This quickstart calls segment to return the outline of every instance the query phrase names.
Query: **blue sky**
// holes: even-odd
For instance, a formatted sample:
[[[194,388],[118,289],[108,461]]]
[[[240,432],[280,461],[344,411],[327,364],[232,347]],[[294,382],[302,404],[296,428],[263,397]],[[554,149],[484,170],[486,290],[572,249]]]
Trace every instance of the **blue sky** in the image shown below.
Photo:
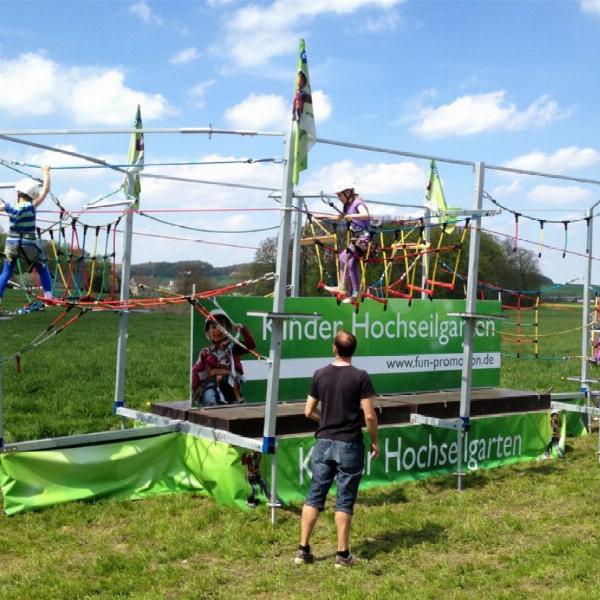
[[[600,88],[600,0],[562,1],[492,1],[328,0],[245,2],[231,0],[141,2],[17,2],[3,0],[0,27],[0,130],[104,128],[129,126],[139,101],[145,127],[206,127],[282,131],[288,128],[299,37],[306,38],[318,137],[439,156],[600,179],[598,95]],[[427,161],[318,144],[311,151],[308,170],[302,174],[299,189],[306,193],[333,192],[338,182],[349,176],[366,199],[421,205],[428,171]],[[278,212],[251,212],[247,208],[271,208],[275,205],[266,193],[144,179],[141,208],[179,211],[159,215],[167,221],[210,229],[243,230],[278,224]],[[540,219],[575,220],[600,197],[598,185],[488,172],[484,189],[507,206]],[[282,157],[281,138],[153,134],[146,136],[146,162],[195,162]],[[135,235],[132,261],[201,259],[220,265],[250,260],[254,250]],[[281,164],[149,166],[146,172],[272,187],[281,184]],[[120,177],[102,170],[54,170],[53,190],[71,210],[119,187]],[[127,159],[128,135],[27,137],[27,139],[120,163]],[[265,234],[199,234],[136,218],[135,232],[256,247]],[[470,167],[438,164],[450,205],[472,207],[473,176]],[[0,158],[57,167],[81,164],[71,158],[1,141]],[[583,274],[582,258],[544,249],[541,262],[543,272],[560,283]],[[512,213],[484,220],[484,228],[510,235],[515,230]],[[568,251],[585,252],[585,226],[573,223],[568,230]],[[546,224],[545,241],[562,249],[564,245],[564,226]],[[520,221],[519,235],[538,242],[539,224]],[[234,208],[226,213],[179,212],[199,208]],[[0,182],[12,182],[19,176],[0,166]],[[84,217],[97,224],[108,220],[112,214]],[[598,242],[593,254],[600,257]]]

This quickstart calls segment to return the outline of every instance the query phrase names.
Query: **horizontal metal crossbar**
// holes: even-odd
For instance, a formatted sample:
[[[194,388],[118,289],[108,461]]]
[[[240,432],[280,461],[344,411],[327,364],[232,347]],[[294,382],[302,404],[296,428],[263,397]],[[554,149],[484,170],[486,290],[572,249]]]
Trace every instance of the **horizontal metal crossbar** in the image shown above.
[[[291,319],[297,319],[320,320],[322,317],[322,315],[317,313],[305,313],[267,312],[247,311],[247,316],[259,317],[263,317],[269,319],[278,319],[282,320]]]
[[[26,441],[7,444],[2,447],[0,451],[5,453],[47,450],[54,450],[92,445],[97,444],[114,442],[151,437],[176,431],[177,427],[176,424],[163,424],[143,428],[98,432],[77,435]]]
[[[193,436],[218,442],[222,442],[230,444],[234,446],[260,452],[262,447],[262,439],[247,438],[230,432],[182,421],[180,422],[179,431]]]
[[[574,377],[567,377],[566,379],[569,381],[573,381],[583,383],[591,383],[600,384],[600,380],[598,379],[583,379],[583,381],[580,377],[576,377],[572,376]]]
[[[584,398],[583,392],[569,392],[551,393],[550,396],[551,401],[572,400],[580,400]]]
[[[410,413],[410,422],[414,424],[421,424],[441,428],[459,431],[462,427],[462,422],[458,419],[441,419],[427,416],[415,413]]]
[[[162,424],[165,426],[173,426],[175,431],[185,433],[205,439],[227,443],[236,446],[256,451],[260,451],[262,444],[261,439],[248,438],[226,431],[187,422],[187,421],[171,419],[150,413],[135,410],[124,407],[120,407],[116,411],[118,415],[147,423],[156,424]]]
[[[595,407],[580,405],[573,404],[561,402],[556,402],[552,401],[551,404],[551,408],[558,410],[583,414],[587,414],[591,415],[596,416],[600,415],[600,409]]]
[[[496,315],[481,313],[454,312],[453,312],[451,313],[447,313],[447,316],[451,316],[456,317],[467,319],[492,320],[504,320],[508,318],[502,315]]]

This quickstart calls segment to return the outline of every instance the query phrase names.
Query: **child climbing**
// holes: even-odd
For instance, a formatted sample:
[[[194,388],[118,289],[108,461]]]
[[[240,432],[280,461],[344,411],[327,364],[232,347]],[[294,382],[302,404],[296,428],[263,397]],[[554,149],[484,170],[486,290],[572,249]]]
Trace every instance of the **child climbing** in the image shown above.
[[[9,228],[4,249],[5,259],[3,269],[0,275],[0,303],[5,290],[19,258],[27,263],[28,267],[35,268],[39,275],[46,299],[52,298],[52,283],[50,273],[46,265],[42,244],[36,235],[36,209],[45,200],[50,188],[50,167],[45,165],[42,169],[44,179],[41,187],[34,179],[26,178],[21,180],[14,186],[17,194],[17,202],[15,206],[0,199],[0,212],[8,213],[9,221]]]
[[[231,334],[234,327],[230,319],[223,310],[213,310],[205,324],[205,331],[211,345],[202,349],[197,360],[192,369],[192,406],[210,407],[244,402],[241,387],[244,381],[243,372],[240,356],[255,348],[256,344],[249,330],[243,325],[237,325],[237,329],[241,336],[242,345],[236,342]]]
[[[350,244],[339,254],[339,262],[340,278],[339,287],[324,287],[329,293],[345,294],[344,303],[357,302],[360,290],[360,274],[359,270],[360,260],[367,256],[372,240],[372,235],[370,231],[370,218],[368,209],[365,203],[356,193],[351,183],[336,193],[342,205],[342,211],[338,220],[349,222],[350,236]],[[375,257],[375,249],[371,247],[370,257]],[[350,279],[350,291],[347,284]]]

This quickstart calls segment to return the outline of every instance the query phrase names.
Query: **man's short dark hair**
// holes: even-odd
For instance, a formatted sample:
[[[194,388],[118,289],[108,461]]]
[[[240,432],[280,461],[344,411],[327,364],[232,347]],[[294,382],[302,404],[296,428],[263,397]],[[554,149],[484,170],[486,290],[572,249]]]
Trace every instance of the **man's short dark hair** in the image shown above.
[[[356,337],[352,333],[345,330],[339,330],[334,339],[334,345],[340,357],[349,358],[353,355],[356,349],[357,343]]]

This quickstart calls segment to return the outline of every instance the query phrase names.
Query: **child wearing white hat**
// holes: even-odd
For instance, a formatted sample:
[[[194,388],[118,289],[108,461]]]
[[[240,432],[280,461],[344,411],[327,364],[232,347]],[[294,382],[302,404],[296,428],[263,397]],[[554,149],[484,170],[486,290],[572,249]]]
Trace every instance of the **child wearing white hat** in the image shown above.
[[[0,302],[19,258],[24,260],[36,269],[39,274],[45,298],[52,298],[52,283],[50,273],[46,265],[42,247],[36,236],[36,209],[45,200],[50,188],[50,167],[45,165],[42,169],[44,179],[41,187],[36,180],[29,178],[21,179],[15,186],[17,197],[16,205],[10,204],[0,199],[0,212],[5,212],[9,218],[9,229],[6,239],[4,252],[5,256],[4,266],[0,275]]]

